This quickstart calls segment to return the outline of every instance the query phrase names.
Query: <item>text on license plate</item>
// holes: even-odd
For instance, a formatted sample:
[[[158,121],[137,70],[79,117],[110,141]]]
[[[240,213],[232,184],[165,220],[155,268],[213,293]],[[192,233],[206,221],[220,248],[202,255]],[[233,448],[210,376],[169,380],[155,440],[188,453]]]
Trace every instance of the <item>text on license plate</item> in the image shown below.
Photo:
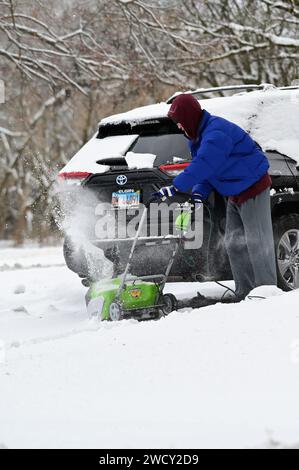
[[[126,189],[115,192],[112,193],[112,207],[117,208],[126,208],[137,207],[140,203],[140,190],[134,191],[136,190]]]

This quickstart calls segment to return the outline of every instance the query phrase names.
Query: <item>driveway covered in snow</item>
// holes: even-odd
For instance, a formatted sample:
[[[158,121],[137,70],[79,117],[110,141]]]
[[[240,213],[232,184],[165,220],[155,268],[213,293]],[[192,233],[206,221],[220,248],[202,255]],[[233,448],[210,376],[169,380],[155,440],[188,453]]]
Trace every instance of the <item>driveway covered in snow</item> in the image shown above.
[[[248,300],[236,305],[216,305],[200,309],[176,312],[158,321],[140,322],[132,320],[117,323],[99,322],[87,319],[84,300],[85,290],[76,276],[65,268],[60,249],[54,248],[16,250],[0,249],[0,448],[62,448],[66,447],[99,448],[167,448],[240,447],[294,445],[299,441],[299,292],[286,293],[263,300]],[[167,290],[181,296],[194,295],[199,289],[202,294],[223,294],[223,289],[211,283],[201,284],[168,284]]]

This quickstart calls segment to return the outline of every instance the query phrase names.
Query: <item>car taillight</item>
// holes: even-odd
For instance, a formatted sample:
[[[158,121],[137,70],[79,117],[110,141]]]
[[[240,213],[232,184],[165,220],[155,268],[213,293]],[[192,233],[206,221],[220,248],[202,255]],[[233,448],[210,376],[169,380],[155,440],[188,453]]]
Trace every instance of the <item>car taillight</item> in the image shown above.
[[[184,169],[188,167],[190,163],[188,162],[189,163],[185,163],[169,164],[163,165],[159,167],[160,170],[166,173],[170,176],[172,176],[174,177],[181,173]]]
[[[58,181],[61,182],[65,182],[66,184],[75,185],[79,185],[92,174],[88,172],[65,172],[63,173],[59,173],[58,176]]]

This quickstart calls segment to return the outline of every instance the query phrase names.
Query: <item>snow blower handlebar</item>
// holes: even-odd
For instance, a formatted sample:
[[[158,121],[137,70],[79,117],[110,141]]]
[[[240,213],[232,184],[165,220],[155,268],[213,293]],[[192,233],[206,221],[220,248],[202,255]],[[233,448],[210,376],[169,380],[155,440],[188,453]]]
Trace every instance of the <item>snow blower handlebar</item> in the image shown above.
[[[150,204],[157,201],[157,197],[153,196],[147,200],[144,204],[144,208],[138,227],[136,234],[133,241],[128,260],[116,297],[119,298],[120,294],[124,287],[130,269],[133,256],[138,240],[140,236],[143,225],[146,219],[147,214]],[[178,192],[173,198],[175,202],[180,203],[188,201],[190,198],[190,194],[184,193],[180,193]],[[165,279],[168,277],[169,271],[172,265],[173,264],[169,264],[167,272],[165,276],[164,274]],[[165,280],[164,283],[165,285]]]
[[[192,195],[191,197],[190,193],[186,193],[177,191],[174,196],[171,197],[171,201],[178,203],[184,203],[182,202],[192,201]],[[156,196],[153,196],[150,198],[145,202],[144,201],[144,206],[148,209],[151,203],[163,202],[161,201],[163,200],[157,198]]]

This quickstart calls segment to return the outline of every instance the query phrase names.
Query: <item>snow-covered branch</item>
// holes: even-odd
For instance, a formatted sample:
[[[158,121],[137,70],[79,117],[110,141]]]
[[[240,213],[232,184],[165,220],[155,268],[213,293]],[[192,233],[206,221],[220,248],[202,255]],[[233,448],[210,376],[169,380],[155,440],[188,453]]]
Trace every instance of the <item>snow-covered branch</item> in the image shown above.
[[[256,28],[252,27],[244,26],[240,24],[232,23],[228,23],[227,27],[233,31],[238,34],[246,33],[250,33],[267,40],[271,43],[278,46],[282,46],[295,48],[299,48],[299,39],[288,37],[279,36],[274,34],[268,33]]]
[[[49,83],[56,84],[60,82],[67,83],[76,88],[85,95],[87,93],[81,85],[92,73],[100,78],[99,71],[103,68],[110,68],[117,65],[120,73],[126,71],[126,63],[116,59],[99,44],[93,31],[85,31],[82,23],[76,28],[69,31],[54,32],[45,22],[27,14],[16,11],[7,11],[5,15],[0,17],[0,30],[6,37],[9,47],[1,47],[0,55],[11,61],[30,78],[39,78]],[[51,61],[47,60],[50,56]]]
[[[26,135],[26,133],[22,132],[18,132],[12,131],[8,129],[1,127],[0,128],[0,134],[3,134],[10,137],[20,137]]]
[[[298,34],[299,14],[297,1],[293,0],[137,0],[95,0],[66,2],[41,0],[37,2],[19,2],[15,0],[0,0],[0,53],[1,79],[6,81],[5,102],[0,108],[0,217],[8,225],[24,219],[26,212],[33,202],[35,207],[34,220],[38,220],[38,212],[44,216],[44,208],[51,200],[51,184],[58,170],[94,132],[94,124],[99,118],[150,102],[160,101],[178,90],[220,86],[224,84],[269,83],[276,85],[287,85],[298,78],[299,39]],[[15,233],[12,226],[9,233]]]

